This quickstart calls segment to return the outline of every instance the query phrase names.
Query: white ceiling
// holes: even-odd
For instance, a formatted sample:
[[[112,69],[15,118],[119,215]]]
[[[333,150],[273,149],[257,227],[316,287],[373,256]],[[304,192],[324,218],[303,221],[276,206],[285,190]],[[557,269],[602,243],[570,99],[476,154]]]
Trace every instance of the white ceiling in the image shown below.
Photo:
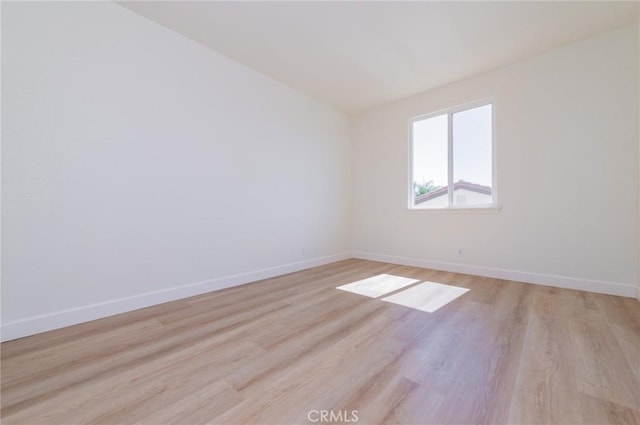
[[[640,3],[634,2],[388,2],[276,2],[152,1],[136,2],[126,1],[119,4],[153,20],[292,87],[326,102],[348,113],[353,113],[455,81],[583,38],[637,21]]]

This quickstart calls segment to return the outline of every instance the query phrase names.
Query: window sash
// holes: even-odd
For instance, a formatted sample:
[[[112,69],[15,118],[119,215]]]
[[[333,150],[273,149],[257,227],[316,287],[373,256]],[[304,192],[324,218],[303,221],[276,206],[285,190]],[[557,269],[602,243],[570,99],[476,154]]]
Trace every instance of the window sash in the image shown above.
[[[408,199],[408,209],[425,211],[434,210],[461,209],[478,209],[497,208],[497,183],[496,126],[495,128],[496,114],[495,99],[491,98],[480,100],[473,102],[419,116],[409,120],[409,157],[408,166],[409,170]],[[454,179],[453,159],[453,114],[477,108],[491,104],[491,169],[492,173],[491,194],[492,198],[491,203],[483,204],[471,204],[463,206],[459,206],[454,203]],[[448,177],[447,185],[448,193],[448,203],[446,207],[419,208],[415,206],[414,175],[413,163],[414,159],[414,138],[413,129],[416,122],[433,118],[447,114],[447,127]]]

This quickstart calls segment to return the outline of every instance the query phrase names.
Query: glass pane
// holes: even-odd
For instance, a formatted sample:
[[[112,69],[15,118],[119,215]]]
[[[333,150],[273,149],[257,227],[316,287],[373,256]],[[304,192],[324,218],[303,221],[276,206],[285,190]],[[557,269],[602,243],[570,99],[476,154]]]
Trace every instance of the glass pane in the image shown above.
[[[413,122],[413,189],[414,207],[421,208],[448,207],[448,131],[447,114]]]
[[[455,206],[492,204],[492,104],[479,107],[452,114],[453,164],[453,177],[454,185],[453,202]]]

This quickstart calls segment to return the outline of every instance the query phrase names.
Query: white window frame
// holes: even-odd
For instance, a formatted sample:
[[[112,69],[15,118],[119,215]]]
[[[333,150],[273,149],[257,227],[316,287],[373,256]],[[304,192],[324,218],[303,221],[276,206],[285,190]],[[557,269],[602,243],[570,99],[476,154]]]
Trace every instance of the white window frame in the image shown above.
[[[455,211],[464,212],[498,212],[501,208],[498,203],[497,164],[496,127],[496,103],[495,98],[491,97],[478,100],[453,107],[436,111],[426,114],[411,118],[408,124],[408,155],[408,203],[407,207],[409,211],[424,212],[451,212]],[[491,104],[492,108],[492,201],[490,204],[481,204],[458,206],[454,205],[453,198],[453,130],[453,122],[452,118],[453,114],[467,110]],[[447,115],[448,135],[448,205],[444,207],[423,208],[415,207],[414,204],[415,197],[413,183],[413,131],[414,123],[420,121],[442,115]]]

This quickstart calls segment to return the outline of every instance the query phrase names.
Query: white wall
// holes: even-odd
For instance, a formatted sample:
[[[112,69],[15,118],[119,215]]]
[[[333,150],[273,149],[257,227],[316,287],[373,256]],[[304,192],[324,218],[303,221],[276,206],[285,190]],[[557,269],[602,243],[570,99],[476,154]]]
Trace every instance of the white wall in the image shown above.
[[[2,131],[3,259],[2,306],[3,340],[146,305],[335,260],[348,249],[350,167],[349,124],[344,115],[111,2],[4,2],[2,17]]]
[[[403,100],[363,114],[354,122],[353,176],[353,245],[359,257],[420,265],[633,296],[638,276],[638,26],[634,25],[595,37],[510,66]],[[407,131],[409,118],[491,96],[496,98],[498,190],[498,202],[503,207],[498,214],[464,213],[435,213],[407,210]],[[458,249],[463,248],[464,256],[458,257]]]

